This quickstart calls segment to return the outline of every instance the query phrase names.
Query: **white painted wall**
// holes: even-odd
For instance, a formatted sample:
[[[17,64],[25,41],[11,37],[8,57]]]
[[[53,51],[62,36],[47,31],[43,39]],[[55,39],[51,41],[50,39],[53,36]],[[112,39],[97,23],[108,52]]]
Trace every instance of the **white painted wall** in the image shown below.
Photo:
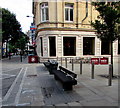
[[[55,36],[56,38],[56,57],[63,57],[63,37],[67,36],[76,37],[76,57],[82,57],[83,55],[83,37],[95,37],[95,55],[93,56],[99,57],[103,56],[110,57],[110,55],[101,55],[101,43],[100,39],[97,38],[94,32],[90,32],[76,31],[72,32],[74,31],[42,31],[38,33],[38,35],[37,40],[38,38],[37,45],[37,53],[39,57],[41,55],[40,50],[41,52],[40,47],[41,49],[40,44],[40,39],[39,41],[40,36],[43,37],[43,57],[49,57],[49,36]],[[114,59],[115,57],[117,61],[118,57],[118,41],[116,40],[113,45],[114,51],[113,49]],[[90,55],[90,57],[94,57],[92,56]]]

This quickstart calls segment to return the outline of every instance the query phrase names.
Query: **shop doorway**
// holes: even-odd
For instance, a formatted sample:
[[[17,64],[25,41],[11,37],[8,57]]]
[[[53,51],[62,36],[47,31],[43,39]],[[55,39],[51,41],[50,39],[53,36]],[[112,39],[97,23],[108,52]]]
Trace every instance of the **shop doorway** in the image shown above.
[[[95,53],[95,37],[83,37],[83,55],[94,55]]]
[[[52,56],[56,56],[56,38],[54,37],[49,37],[49,55]]]
[[[63,37],[63,46],[64,56],[76,56],[76,37]]]

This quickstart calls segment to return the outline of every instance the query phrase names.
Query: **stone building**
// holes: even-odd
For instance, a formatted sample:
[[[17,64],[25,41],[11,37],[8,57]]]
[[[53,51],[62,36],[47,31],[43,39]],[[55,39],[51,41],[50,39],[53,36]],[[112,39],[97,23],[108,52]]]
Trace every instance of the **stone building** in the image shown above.
[[[37,53],[40,58],[48,58],[67,57],[110,57],[110,43],[106,42],[101,42],[97,37],[95,33],[95,31],[91,26],[91,21],[93,21],[98,18],[97,17],[98,13],[91,4],[90,2],[82,2],[75,0],[57,0],[53,1],[47,0],[40,0],[33,2],[33,13],[35,17],[34,18],[34,22],[37,27],[36,42],[37,47],[36,48]],[[117,39],[113,45],[113,53],[116,60],[117,60],[118,54],[120,54],[120,41],[119,43]]]

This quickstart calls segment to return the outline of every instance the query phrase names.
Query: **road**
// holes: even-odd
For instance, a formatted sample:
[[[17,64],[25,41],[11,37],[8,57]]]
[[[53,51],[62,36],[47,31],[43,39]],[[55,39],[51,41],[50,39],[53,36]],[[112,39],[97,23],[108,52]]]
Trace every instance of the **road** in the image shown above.
[[[21,62],[20,56],[16,56],[12,57],[10,60],[7,58],[3,59],[1,63],[0,62],[2,73],[0,75],[0,79],[2,83],[1,86],[0,91],[1,97],[3,101],[3,105],[5,103],[6,105],[6,102],[13,103],[8,100],[14,101],[15,99],[15,97],[19,89],[20,84],[22,80],[24,73],[24,69],[26,65],[26,63],[25,63],[27,59],[23,59],[23,62]],[[12,95],[12,99],[10,99],[11,97]]]

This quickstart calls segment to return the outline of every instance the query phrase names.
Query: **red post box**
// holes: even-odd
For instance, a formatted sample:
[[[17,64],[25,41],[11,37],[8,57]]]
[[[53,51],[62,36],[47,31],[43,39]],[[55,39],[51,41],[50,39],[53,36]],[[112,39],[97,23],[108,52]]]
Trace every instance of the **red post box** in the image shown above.
[[[103,57],[105,58],[100,58],[100,64],[108,64],[108,58],[107,58]]]
[[[91,65],[93,63],[97,65],[99,64],[99,58],[91,58]]]

